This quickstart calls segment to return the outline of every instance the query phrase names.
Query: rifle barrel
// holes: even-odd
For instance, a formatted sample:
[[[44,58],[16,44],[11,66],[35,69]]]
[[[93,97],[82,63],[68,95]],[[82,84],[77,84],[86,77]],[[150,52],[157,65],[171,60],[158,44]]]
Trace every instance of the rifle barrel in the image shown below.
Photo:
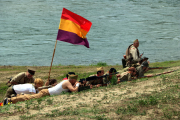
[[[166,69],[171,67],[149,67],[149,69]]]

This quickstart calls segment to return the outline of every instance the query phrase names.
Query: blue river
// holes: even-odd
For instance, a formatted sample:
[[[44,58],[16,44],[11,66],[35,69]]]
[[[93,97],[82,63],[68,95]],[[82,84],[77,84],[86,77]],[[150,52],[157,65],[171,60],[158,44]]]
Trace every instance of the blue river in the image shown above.
[[[52,58],[62,11],[63,7],[82,16],[92,22],[91,28],[87,35],[90,46],[90,48],[80,45],[74,45],[66,42],[58,41],[57,44],[53,62],[53,65],[85,65],[96,64],[100,62],[104,62],[110,65],[122,64],[121,60],[127,48],[135,39],[139,39],[140,44],[139,49],[140,53],[145,52],[143,56],[148,57],[151,63],[158,62],[176,60],[180,60],[180,0],[0,0],[0,65],[34,66],[50,66]]]

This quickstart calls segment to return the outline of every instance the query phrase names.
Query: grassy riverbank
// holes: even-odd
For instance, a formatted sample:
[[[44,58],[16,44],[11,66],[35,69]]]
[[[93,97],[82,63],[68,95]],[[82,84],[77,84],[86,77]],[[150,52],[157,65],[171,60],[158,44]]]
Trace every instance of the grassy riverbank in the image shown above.
[[[149,78],[143,78],[135,80],[131,82],[125,82],[117,85],[113,85],[106,87],[102,87],[95,89],[84,91],[77,93],[65,94],[57,96],[45,97],[38,99],[23,102],[0,107],[0,113],[1,119],[96,119],[100,120],[105,119],[180,119],[180,61],[168,61],[164,62],[156,63],[151,63],[149,67],[169,67],[171,68],[163,69],[150,70],[145,74],[153,74],[176,70],[176,71],[171,73]],[[73,71],[79,75],[79,79],[84,78],[92,74],[96,74],[96,68],[100,66],[104,67],[105,71],[108,71],[112,66],[118,70],[122,69],[122,65],[117,65],[111,66],[101,62],[96,65],[82,66],[76,66],[72,65],[68,66],[53,66],[51,73],[51,78],[55,78],[60,81],[64,78],[67,72]],[[27,70],[27,66],[0,66],[0,76],[1,74],[0,83],[0,100],[2,99],[8,87],[4,84],[7,82],[7,78],[15,75],[20,72]],[[49,73],[49,67],[44,67],[35,66],[37,71],[34,78],[41,78],[45,81],[47,80]]]

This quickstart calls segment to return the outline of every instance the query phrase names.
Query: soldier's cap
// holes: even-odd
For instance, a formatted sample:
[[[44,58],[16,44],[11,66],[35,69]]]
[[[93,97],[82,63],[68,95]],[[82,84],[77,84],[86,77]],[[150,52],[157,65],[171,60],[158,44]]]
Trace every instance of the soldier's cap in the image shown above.
[[[32,75],[34,75],[36,70],[35,68],[29,67],[28,69],[28,73]]]
[[[69,77],[67,78],[72,79],[76,79],[77,81],[78,75],[69,75]]]
[[[97,68],[97,73],[99,71],[103,71],[104,70],[103,67],[99,67],[101,68]]]
[[[140,65],[144,67],[149,67],[149,65],[147,61],[145,61]]]
[[[66,74],[67,79],[69,75],[75,75],[75,72],[68,72],[68,74]]]
[[[133,43],[139,42],[137,38],[136,41],[135,39]]]

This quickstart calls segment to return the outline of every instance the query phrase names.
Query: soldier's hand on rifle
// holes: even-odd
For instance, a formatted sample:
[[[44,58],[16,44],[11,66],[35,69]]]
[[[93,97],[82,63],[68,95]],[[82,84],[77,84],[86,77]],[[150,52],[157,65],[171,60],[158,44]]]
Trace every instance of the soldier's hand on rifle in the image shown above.
[[[140,55],[140,59],[144,53],[144,52]]]
[[[76,86],[76,84],[81,84],[81,83],[77,81],[74,85],[75,88]]]

